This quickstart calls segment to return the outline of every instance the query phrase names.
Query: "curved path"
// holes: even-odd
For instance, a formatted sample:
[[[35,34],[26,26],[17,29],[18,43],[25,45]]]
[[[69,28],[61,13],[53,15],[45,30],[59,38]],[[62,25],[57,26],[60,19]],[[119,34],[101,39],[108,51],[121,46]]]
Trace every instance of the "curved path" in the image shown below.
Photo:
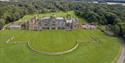
[[[122,41],[123,40],[121,44],[123,45],[121,45],[122,49],[120,56],[117,62],[118,63],[124,63],[125,57],[125,39],[123,37]]]
[[[79,45],[78,41],[77,43],[76,41],[76,45],[72,48],[68,50],[60,52],[48,52],[40,51],[36,50],[30,46],[30,42],[27,43],[29,49],[35,52],[36,52],[49,55],[60,55],[64,54],[69,53],[77,49]]]

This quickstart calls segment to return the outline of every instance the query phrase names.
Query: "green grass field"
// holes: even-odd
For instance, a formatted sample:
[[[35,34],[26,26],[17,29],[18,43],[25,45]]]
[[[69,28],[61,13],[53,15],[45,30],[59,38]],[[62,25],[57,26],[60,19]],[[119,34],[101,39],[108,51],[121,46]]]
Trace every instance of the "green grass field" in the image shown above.
[[[118,54],[120,49],[120,40],[114,37],[107,36],[98,30],[75,30],[71,31],[59,30],[52,30],[36,31],[18,30],[5,30],[0,32],[0,59],[1,63],[112,63]],[[72,47],[73,47],[77,40],[79,40],[80,44],[78,48],[75,50],[69,53],[61,55],[55,55],[57,56],[52,55],[48,55],[31,51],[27,46],[28,45],[24,42],[30,40],[31,42],[31,46],[35,49],[41,51],[53,52],[57,52],[64,51]],[[9,42],[17,42],[16,44],[12,44],[10,43],[6,44],[5,42],[11,37],[15,37],[14,39]],[[19,43],[22,42],[24,43]]]

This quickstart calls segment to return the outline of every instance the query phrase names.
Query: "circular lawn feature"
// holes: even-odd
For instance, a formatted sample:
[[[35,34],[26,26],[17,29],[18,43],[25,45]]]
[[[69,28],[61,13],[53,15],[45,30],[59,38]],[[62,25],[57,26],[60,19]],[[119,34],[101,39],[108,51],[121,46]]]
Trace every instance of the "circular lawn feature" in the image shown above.
[[[75,46],[67,50],[58,52],[49,52],[41,50],[38,50],[34,48],[31,46],[31,42],[28,42],[27,44],[30,50],[36,52],[49,55],[60,55],[72,52],[73,51],[78,48],[79,44],[79,42],[75,42],[77,43],[74,45]]]
[[[50,52],[62,52],[68,50],[72,48],[76,45],[76,42],[68,42],[68,43],[61,41],[63,42],[55,42],[57,41],[53,42],[54,41],[48,42],[50,41],[46,42],[41,42],[43,41],[39,42],[30,42],[30,46],[34,49],[39,51]]]
[[[62,31],[56,31],[52,30],[54,31],[42,31],[42,34],[41,32],[37,34],[34,34],[38,36],[39,37],[34,37],[34,38],[30,40],[30,46],[34,49],[38,51],[40,51],[43,52],[41,51],[46,52],[52,52],[50,53],[55,52],[61,52],[69,50],[73,48],[76,44],[77,38],[76,37],[78,36],[76,36],[72,33],[65,31],[60,30]],[[37,35],[40,34],[42,35]]]

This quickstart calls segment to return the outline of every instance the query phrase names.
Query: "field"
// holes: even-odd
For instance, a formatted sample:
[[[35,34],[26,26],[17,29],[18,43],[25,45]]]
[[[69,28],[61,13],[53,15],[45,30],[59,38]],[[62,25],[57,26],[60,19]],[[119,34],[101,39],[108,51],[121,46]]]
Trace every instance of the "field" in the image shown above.
[[[75,30],[71,31],[59,30],[52,30],[36,31],[18,30],[5,30],[0,32],[0,59],[1,63],[112,63],[115,59],[119,52],[120,48],[120,40],[119,40],[115,37],[108,36],[104,34],[100,31],[96,29],[97,30]],[[79,42],[79,46],[74,50],[70,52],[65,54],[55,55],[49,55],[38,52],[35,52],[28,48],[27,44],[28,40],[31,44],[29,45],[36,50],[41,51],[53,53],[54,52],[60,52],[65,51],[73,47],[76,43],[77,40]],[[9,40],[10,38],[14,38],[13,39]]]

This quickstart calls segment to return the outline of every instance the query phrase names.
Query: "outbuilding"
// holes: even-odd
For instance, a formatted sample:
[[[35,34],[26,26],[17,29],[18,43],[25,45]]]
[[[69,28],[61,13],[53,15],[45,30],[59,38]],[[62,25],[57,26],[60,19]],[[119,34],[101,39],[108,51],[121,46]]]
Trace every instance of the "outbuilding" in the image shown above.
[[[96,25],[92,24],[83,24],[80,26],[84,29],[96,29],[98,27]]]
[[[8,29],[21,29],[21,26],[23,25],[16,23],[11,23],[8,27]]]

